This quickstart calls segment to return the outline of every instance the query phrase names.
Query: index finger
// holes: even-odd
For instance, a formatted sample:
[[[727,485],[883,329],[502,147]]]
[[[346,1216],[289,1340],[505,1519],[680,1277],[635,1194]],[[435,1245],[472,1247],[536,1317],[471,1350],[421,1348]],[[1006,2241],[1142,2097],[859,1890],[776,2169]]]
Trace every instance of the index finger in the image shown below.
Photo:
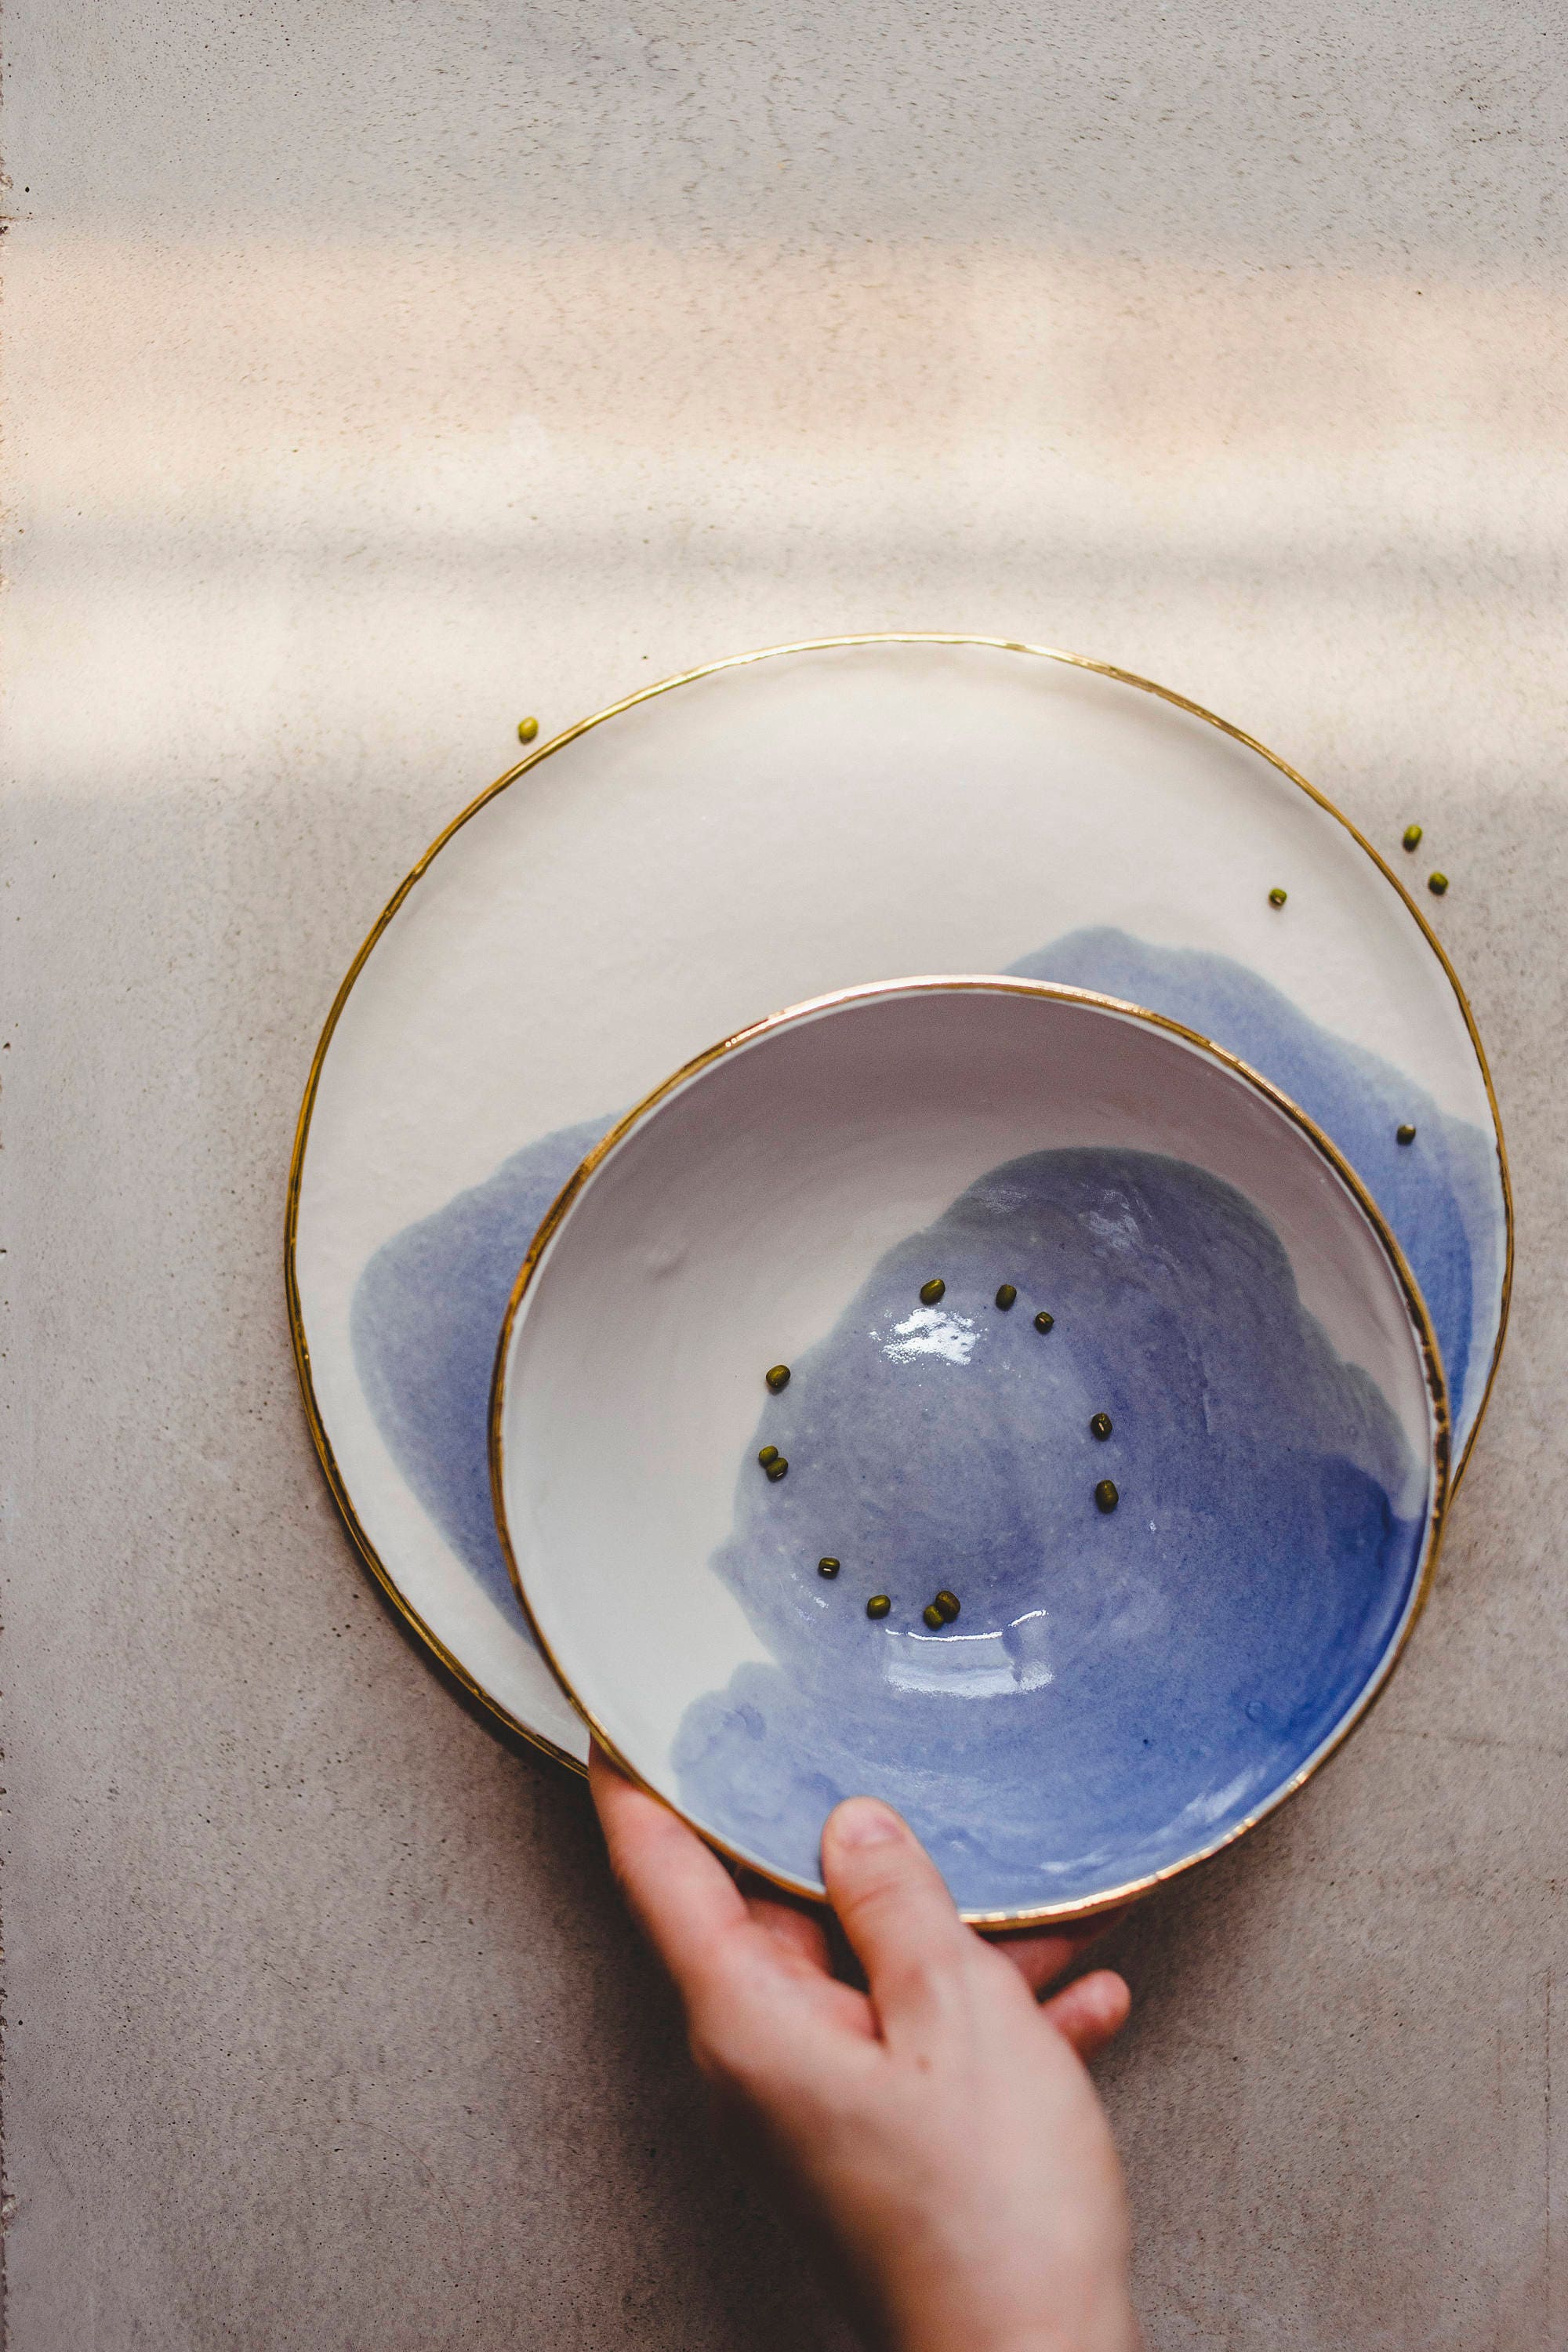
[[[663,1801],[628,1780],[595,1742],[590,1754],[589,1784],[606,1842],[611,1866],[632,1915],[685,1997],[710,1969],[718,1947],[749,1918],[744,1899],[718,1857]]]
[[[985,1939],[1014,1964],[1037,1997],[1080,1958],[1090,1945],[1123,1922],[1132,1906],[1126,1906],[1051,1930],[1004,1930],[987,1934]]]

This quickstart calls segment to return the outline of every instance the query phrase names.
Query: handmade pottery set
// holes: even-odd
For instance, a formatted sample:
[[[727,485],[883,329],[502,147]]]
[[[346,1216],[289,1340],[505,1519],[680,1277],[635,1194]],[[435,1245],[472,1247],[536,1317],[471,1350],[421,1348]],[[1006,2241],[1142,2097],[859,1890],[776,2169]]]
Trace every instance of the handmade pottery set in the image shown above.
[[[817,1892],[817,1836],[838,1797],[868,1789],[900,1805],[931,1847],[967,1916],[1002,1924],[1087,1912],[1212,1853],[1282,1801],[1364,1714],[1399,1654],[1429,1580],[1449,1487],[1472,1442],[1503,1336],[1512,1234],[1501,1139],[1479,1042],[1447,960],[1392,871],[1313,788],[1236,730],[1142,680],[1070,656],[984,640],[879,636],[751,655],[649,689],[541,746],[452,824],[388,906],[338,994],[310,1077],[290,1177],[287,1260],[292,1328],[310,1423],[335,1495],[371,1567],[433,1648],[500,1716],[570,1763],[585,1758],[588,1730],[727,1853],[785,1885]]]

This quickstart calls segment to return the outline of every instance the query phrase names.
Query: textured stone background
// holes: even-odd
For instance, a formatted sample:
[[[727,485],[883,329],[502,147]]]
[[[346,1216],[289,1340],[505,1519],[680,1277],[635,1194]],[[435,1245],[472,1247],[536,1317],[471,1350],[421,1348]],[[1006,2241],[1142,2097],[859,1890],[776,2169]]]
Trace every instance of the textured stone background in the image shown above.
[[[293,1387],[277,1261],[289,1131],[312,1042],[343,965],[384,895],[439,823],[510,759],[522,710],[552,727],[689,662],[798,635],[905,625],[1000,632],[1098,652],[1188,690],[1295,759],[1383,844],[1417,814],[1455,885],[1437,914],[1490,1045],[1520,1196],[1513,1339],[1426,1622],[1389,1697],[1344,1756],[1263,1833],[1141,1915],[1119,1939],[1139,2008],[1104,2078],[1131,2173],[1153,2352],[1559,2352],[1568,2338],[1568,1633],[1563,1604],[1565,820],[1562,740],[1564,21],[1561,5],[1428,0],[853,4],[519,0],[11,0],[5,16],[6,770],[4,800],[4,1171],[8,2273],[14,2352],[407,2352],[518,2346],[763,2352],[840,2343],[780,2233],[710,2154],[668,2004],[616,1910],[577,1784],[467,1715],[370,1591],[317,1475]]]

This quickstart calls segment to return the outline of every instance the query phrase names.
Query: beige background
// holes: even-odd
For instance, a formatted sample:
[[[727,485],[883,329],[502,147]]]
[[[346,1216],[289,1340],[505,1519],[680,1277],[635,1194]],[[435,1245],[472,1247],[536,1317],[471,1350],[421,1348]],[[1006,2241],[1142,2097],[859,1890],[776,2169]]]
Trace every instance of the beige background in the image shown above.
[[[709,2148],[669,2008],[616,1910],[578,1785],[466,1714],[368,1589],[310,1456],[286,1342],[278,1252],[289,1131],[315,1033],[358,937],[426,836],[510,757],[523,710],[552,728],[661,673],[748,645],[861,626],[951,626],[1072,645],[1164,679],[1250,728],[1303,767],[1385,846],[1416,815],[1454,885],[1436,914],[1490,1045],[1520,1195],[1520,1272],[1511,1345],[1425,1624],[1388,1699],[1346,1753],[1280,1820],[1121,1935],[1139,2007],[1104,2079],[1133,2180],[1141,2293],[1155,2352],[1560,2352],[1568,2339],[1568,1648],[1562,1564],[1565,1261],[1563,685],[1563,11],[1463,0],[946,5],[654,0],[631,21],[597,0],[11,0],[5,82],[7,602],[3,1103],[7,2265],[15,2352],[635,2347],[682,2352],[837,2345],[789,2246]]]

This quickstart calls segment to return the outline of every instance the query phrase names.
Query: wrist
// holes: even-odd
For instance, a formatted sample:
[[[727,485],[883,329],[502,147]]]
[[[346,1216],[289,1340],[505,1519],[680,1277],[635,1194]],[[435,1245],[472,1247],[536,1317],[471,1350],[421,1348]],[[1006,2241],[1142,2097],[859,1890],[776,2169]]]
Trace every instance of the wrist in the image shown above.
[[[1018,2326],[974,2327],[972,2322],[952,2317],[933,2334],[923,2331],[907,2341],[896,2338],[896,2352],[1144,2352],[1144,2338],[1130,2302],[1121,2298],[1104,2308],[1048,2321],[1030,2321]]]
[[[1079,2328],[1058,2324],[1027,2327],[1025,2331],[973,2338],[956,2336],[942,2352],[1143,2352],[1143,2337],[1129,2305],[1119,2311],[1098,2315]]]
[[[1052,2325],[1004,2335],[977,2333],[962,2320],[935,2331],[924,2326],[913,2336],[899,2332],[887,2338],[876,2336],[878,2345],[886,2342],[889,2352],[1144,2352],[1144,2339],[1130,2306],[1121,2314],[1107,2315],[1083,2331]]]

